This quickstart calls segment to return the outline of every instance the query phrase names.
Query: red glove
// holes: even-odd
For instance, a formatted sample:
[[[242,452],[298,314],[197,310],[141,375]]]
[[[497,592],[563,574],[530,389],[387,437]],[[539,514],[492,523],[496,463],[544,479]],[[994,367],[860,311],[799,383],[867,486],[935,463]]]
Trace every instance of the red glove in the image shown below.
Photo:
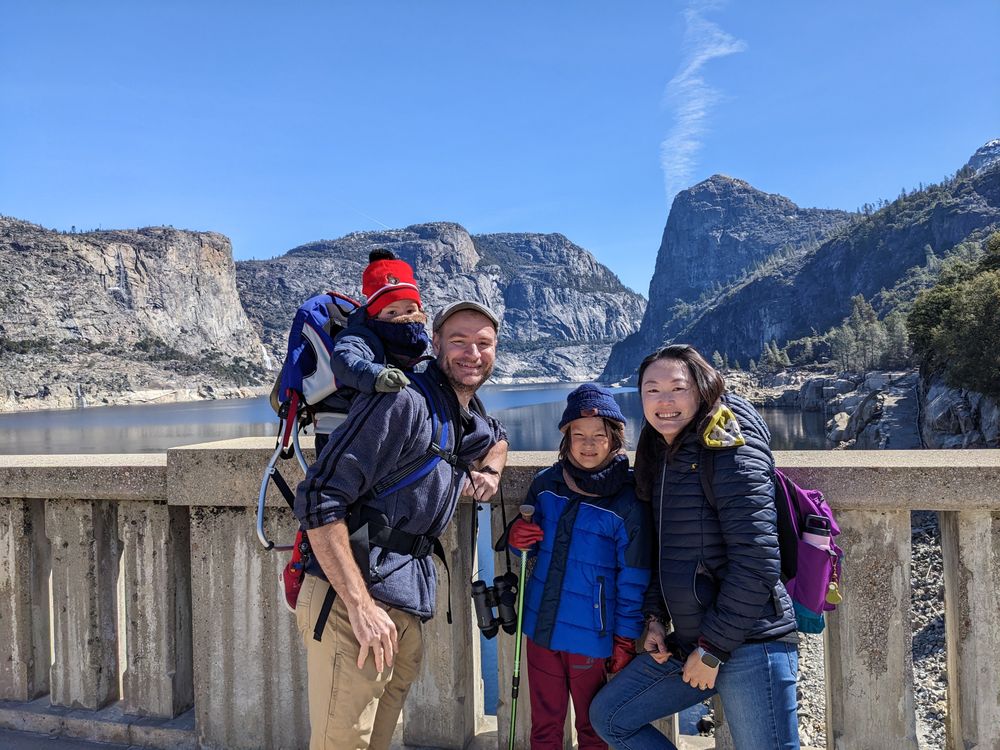
[[[615,674],[623,669],[635,658],[636,654],[635,644],[634,640],[616,634],[613,638],[613,650],[612,655],[606,660],[606,669],[609,674]]]
[[[518,518],[511,526],[508,537],[508,541],[511,546],[520,550],[527,550],[543,539],[543,531],[537,524],[526,521],[522,518]]]

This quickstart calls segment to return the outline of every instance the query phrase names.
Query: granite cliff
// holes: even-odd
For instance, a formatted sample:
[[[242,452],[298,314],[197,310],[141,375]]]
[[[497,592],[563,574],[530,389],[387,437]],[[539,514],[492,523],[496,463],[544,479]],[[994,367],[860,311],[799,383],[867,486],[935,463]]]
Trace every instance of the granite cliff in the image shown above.
[[[53,231],[19,220],[0,217],[0,261],[6,272],[0,276],[0,410],[66,407],[108,402],[188,399],[264,382],[265,353],[239,302],[229,239],[214,233],[181,231],[163,227],[70,234]]]
[[[800,208],[787,198],[757,190],[744,181],[716,175],[676,195],[664,230],[649,291],[649,301],[639,331],[615,346],[602,376],[604,381],[616,381],[631,375],[645,355],[683,332],[700,300],[709,299],[721,289],[744,281],[750,273],[781,258],[792,259],[801,257],[832,233],[851,224],[854,216],[844,211]],[[708,352],[722,347],[709,343]]]
[[[631,376],[642,357],[668,340],[686,341],[709,353],[717,351],[743,363],[759,356],[766,341],[787,342],[838,325],[851,310],[851,296],[863,294],[883,316],[895,305],[912,300],[921,287],[907,284],[908,273],[937,266],[961,242],[981,239],[1000,226],[1000,164],[991,141],[952,179],[899,197],[878,210],[855,215],[838,212],[788,213],[793,203],[752,190],[747,184],[717,176],[678,195],[671,210],[650,288],[650,300],[639,332],[615,346],[601,379],[612,382]]]
[[[1000,163],[979,173],[958,179],[949,185],[938,185],[907,195],[849,226],[803,256],[791,258],[779,266],[724,291],[701,310],[685,326],[680,334],[695,345],[717,350],[744,361],[758,356],[764,343],[774,338],[780,344],[839,324],[851,311],[851,297],[862,293],[883,314],[889,311],[887,301],[890,296],[898,303],[917,293],[901,284],[909,271],[944,259],[958,244],[970,239],[981,239],[1000,226]],[[938,261],[928,261],[928,247]]]
[[[237,281],[246,310],[272,356],[279,362],[284,350],[288,327],[296,306],[309,296],[330,288],[360,296],[360,279],[370,251],[380,246],[391,250],[414,268],[425,307],[431,315],[449,302],[462,298],[476,299],[494,308],[503,320],[495,377],[502,381],[586,380],[596,377],[606,361],[612,344],[635,331],[646,307],[642,297],[623,286],[617,277],[587,252],[559,234],[499,234],[470,236],[462,226],[450,223],[430,223],[397,230],[353,233],[339,239],[310,243],[269,261],[238,261]]]
[[[966,166],[970,170],[974,173],[978,173],[990,168],[1000,162],[1000,139],[992,139],[977,150],[971,157]]]

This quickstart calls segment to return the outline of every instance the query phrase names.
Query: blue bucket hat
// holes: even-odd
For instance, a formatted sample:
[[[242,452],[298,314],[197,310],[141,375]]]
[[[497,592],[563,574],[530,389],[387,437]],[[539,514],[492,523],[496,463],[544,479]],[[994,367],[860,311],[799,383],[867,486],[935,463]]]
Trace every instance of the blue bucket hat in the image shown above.
[[[589,383],[580,386],[571,392],[567,398],[567,406],[563,413],[559,426],[560,430],[576,419],[595,416],[609,419],[625,425],[626,420],[620,408],[609,390],[595,384]]]

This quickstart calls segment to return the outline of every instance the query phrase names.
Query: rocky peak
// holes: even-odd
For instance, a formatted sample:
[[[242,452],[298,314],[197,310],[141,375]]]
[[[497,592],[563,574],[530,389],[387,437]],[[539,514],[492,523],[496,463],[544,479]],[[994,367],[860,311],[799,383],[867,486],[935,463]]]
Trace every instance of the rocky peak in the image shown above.
[[[642,297],[624,287],[614,274],[598,263],[590,253],[558,234],[496,234],[471,236],[459,224],[439,222],[380,232],[356,232],[337,240],[310,243],[271,261],[248,261],[237,264],[237,279],[248,314],[260,327],[263,339],[277,360],[283,355],[288,328],[298,303],[328,287],[359,296],[361,275],[370,250],[383,246],[413,265],[424,304],[430,315],[455,299],[475,299],[492,307],[503,319],[497,373],[501,378],[586,379],[595,377],[604,365],[612,343],[634,332],[646,306]]]
[[[678,194],[673,202],[657,257],[656,269],[650,288],[650,301],[673,303],[675,299],[693,301],[705,290],[733,280],[756,263],[763,261],[779,250],[804,251],[835,229],[850,223],[851,215],[842,211],[800,208],[786,197],[757,190],[744,181],[721,175],[714,176]]]
[[[680,330],[683,321],[678,322],[677,303],[695,304],[707,292],[737,281],[761,264],[780,255],[791,257],[801,256],[831,234],[851,224],[855,216],[843,211],[801,208],[786,197],[757,190],[744,181],[721,175],[715,175],[677,194],[670,211],[658,253],[646,311],[639,333],[616,346],[602,378],[613,381],[629,376],[642,358]]]
[[[997,163],[1000,162],[1000,139],[992,139],[985,144],[976,151],[969,160],[966,166],[972,169],[977,174]]]

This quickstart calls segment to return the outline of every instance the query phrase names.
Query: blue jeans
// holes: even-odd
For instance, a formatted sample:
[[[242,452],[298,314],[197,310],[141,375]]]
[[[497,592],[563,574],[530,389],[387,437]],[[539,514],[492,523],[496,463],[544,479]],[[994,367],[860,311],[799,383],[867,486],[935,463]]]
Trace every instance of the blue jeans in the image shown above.
[[[774,641],[744,644],[731,653],[731,659],[720,668],[714,690],[698,690],[682,681],[683,662],[675,657],[658,665],[649,654],[644,654],[635,659],[600,691],[591,703],[590,716],[593,727],[604,740],[618,750],[675,749],[674,745],[649,724],[653,721],[674,714],[718,693],[722,697],[726,718],[737,750],[798,750],[796,679],[798,668],[798,654],[796,645]]]

